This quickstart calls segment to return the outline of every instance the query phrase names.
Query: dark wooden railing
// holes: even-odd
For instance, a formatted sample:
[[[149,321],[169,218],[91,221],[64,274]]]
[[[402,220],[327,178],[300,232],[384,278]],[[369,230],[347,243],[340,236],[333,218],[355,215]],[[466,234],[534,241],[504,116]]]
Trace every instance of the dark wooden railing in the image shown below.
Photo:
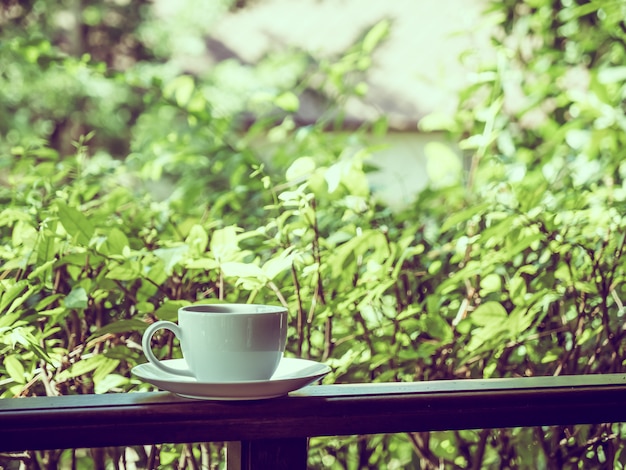
[[[14,451],[195,442],[228,442],[228,469],[305,469],[307,459],[307,437],[324,436],[532,426],[626,422],[626,374],[597,375],[373,384],[311,386],[281,398],[248,402],[206,401],[186,399],[166,392],[0,399],[0,451]]]

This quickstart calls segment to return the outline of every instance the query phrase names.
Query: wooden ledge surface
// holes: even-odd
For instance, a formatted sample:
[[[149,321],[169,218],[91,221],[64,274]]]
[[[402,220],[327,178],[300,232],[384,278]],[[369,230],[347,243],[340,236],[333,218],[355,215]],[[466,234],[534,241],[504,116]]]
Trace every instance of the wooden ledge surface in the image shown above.
[[[187,399],[167,392],[162,392],[0,399],[0,451],[9,451],[210,441],[247,441],[261,439],[288,439],[321,436],[529,426],[626,422],[626,374],[597,375],[395,383],[310,386],[280,398],[254,401],[216,401]]]

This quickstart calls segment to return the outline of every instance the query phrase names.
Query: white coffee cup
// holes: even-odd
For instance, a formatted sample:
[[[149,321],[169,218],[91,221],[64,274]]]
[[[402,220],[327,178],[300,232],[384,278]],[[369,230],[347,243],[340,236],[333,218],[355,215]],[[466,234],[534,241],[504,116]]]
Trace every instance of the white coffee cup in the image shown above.
[[[142,336],[142,347],[149,362],[159,369],[173,375],[194,377],[197,381],[214,383],[269,380],[276,370],[283,355],[286,344],[288,316],[286,308],[278,306],[247,304],[208,304],[186,306],[178,310],[178,324],[167,321],[157,321],[148,327]],[[156,358],[151,349],[151,338],[158,329],[165,329],[174,333],[180,342],[183,356],[189,369],[183,370],[171,367]]]

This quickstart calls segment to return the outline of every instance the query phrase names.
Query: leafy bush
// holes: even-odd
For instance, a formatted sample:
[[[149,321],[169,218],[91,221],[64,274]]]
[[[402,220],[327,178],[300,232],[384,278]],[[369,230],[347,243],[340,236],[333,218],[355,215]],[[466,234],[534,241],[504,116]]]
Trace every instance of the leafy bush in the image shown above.
[[[256,70],[230,61],[206,76],[192,77],[158,57],[114,73],[89,58],[66,56],[50,40],[26,29],[0,51],[2,63],[14,62],[13,71],[38,80],[24,84],[18,105],[8,94],[0,96],[9,146],[2,147],[0,269],[0,385],[1,397],[143,391],[152,389],[131,376],[130,369],[144,360],[139,344],[145,325],[157,319],[175,320],[178,307],[192,302],[239,301],[282,303],[291,309],[289,354],[324,361],[333,369],[326,382],[410,381],[456,378],[624,372],[624,216],[626,167],[622,161],[625,80],[619,4],[607,1],[562,6],[549,0],[492,3],[501,25],[494,64],[485,66],[462,97],[458,115],[445,127],[465,151],[469,162],[466,181],[426,188],[408,210],[393,212],[372,199],[367,178],[367,127],[350,135],[325,133],[326,121],[305,128],[294,125],[298,99],[290,90],[310,86],[308,58],[302,55],[268,57]],[[610,425],[472,431],[312,440],[309,465],[313,468],[427,467],[504,468],[623,467],[624,426]],[[118,449],[107,456],[102,452],[36,453],[31,457],[49,465],[73,460],[88,466],[135,451],[138,459],[168,465],[200,457],[218,466],[220,446],[165,446],[148,456],[142,449]],[[32,87],[61,81],[85,80],[75,108],[86,131],[69,155],[52,137],[67,111],[57,107],[57,89],[33,97]],[[323,78],[342,95],[360,91],[336,78],[348,72],[359,78],[359,57],[385,37],[379,25],[333,66],[328,64]],[[227,86],[229,73],[249,76],[286,66],[294,77],[279,84],[269,77],[260,96],[254,78],[232,95],[244,98],[228,109],[214,107],[215,88]],[[155,337],[162,358],[180,354],[170,335]],[[108,145],[119,128],[127,155],[113,155]],[[240,127],[240,110],[256,110],[256,125]],[[260,138],[265,139],[271,158],[261,158]],[[93,89],[109,90],[100,96],[83,95]],[[21,18],[38,13],[37,1]],[[431,117],[421,124],[431,128],[439,122]],[[134,99],[109,100],[119,92]],[[20,107],[33,115],[11,113]]]
[[[624,229],[623,96],[625,88],[623,71],[624,41],[622,6],[614,2],[573,2],[531,1],[492,3],[492,9],[500,18],[501,29],[495,34],[495,61],[477,74],[476,83],[463,94],[457,120],[447,127],[460,137],[460,146],[468,152],[469,168],[465,203],[440,223],[441,233],[453,235],[454,250],[443,269],[447,277],[436,290],[446,301],[441,303],[458,332],[468,332],[454,361],[455,372],[469,376],[540,375],[623,372],[624,368]],[[623,467],[623,425],[603,425],[488,432],[484,431],[475,436],[451,438],[453,449],[475,449],[476,453],[463,456],[467,462],[484,456],[484,465],[560,468]]]

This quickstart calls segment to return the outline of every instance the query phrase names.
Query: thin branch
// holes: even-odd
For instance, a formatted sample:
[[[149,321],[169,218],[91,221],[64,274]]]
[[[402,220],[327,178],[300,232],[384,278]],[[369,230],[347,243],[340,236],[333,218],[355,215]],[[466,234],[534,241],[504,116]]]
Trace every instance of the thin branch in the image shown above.
[[[487,441],[490,433],[490,429],[484,429],[480,431],[479,440],[477,444],[477,448],[473,458],[472,466],[472,470],[478,470],[482,468]]]

